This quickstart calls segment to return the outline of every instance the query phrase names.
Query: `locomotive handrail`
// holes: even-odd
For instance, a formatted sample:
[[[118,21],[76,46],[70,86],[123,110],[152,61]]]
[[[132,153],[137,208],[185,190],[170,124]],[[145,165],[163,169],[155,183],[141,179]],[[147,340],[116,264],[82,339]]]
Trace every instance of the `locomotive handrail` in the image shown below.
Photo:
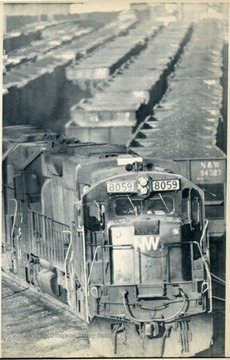
[[[207,230],[208,224],[209,224],[209,220],[206,219],[205,221],[205,225],[200,239],[200,247],[202,247],[202,243]]]
[[[2,156],[2,163],[4,161],[9,154],[17,148],[20,144],[16,143],[18,144],[15,144],[10,148],[5,151]]]
[[[70,241],[66,254],[64,261],[65,265],[65,276],[66,288],[68,287],[67,274],[67,262],[70,251],[70,249],[72,245],[72,234],[70,230],[63,230],[63,233],[68,233],[70,236]],[[69,262],[70,264],[70,261]]]
[[[13,223],[11,233],[11,242],[13,238],[14,228],[15,230],[16,219],[18,208],[18,204],[16,199],[9,199],[15,202],[15,211],[13,217]]]
[[[70,241],[66,254],[65,258],[65,262],[66,264],[67,260],[70,250],[71,245],[72,247],[72,234],[70,230],[63,230],[63,233],[68,233],[70,236]]]
[[[44,214],[34,210],[30,208],[28,211],[30,215],[31,229],[31,243],[33,251],[37,252],[40,257],[48,256],[50,261],[53,265],[65,268],[65,259],[69,244],[69,239],[66,243],[66,236],[65,232],[68,232],[69,229],[69,225],[64,224],[55,220]],[[51,247],[57,249],[56,254],[51,251]],[[49,239],[50,246],[46,245],[48,244],[47,240]]]
[[[97,252],[98,248],[100,248],[103,246],[99,245],[96,247],[96,249],[94,253],[93,260],[90,270],[88,278],[88,285],[89,285],[92,273],[92,272],[96,259]]]
[[[101,249],[108,247],[116,248],[120,248],[127,247],[131,248],[133,247],[129,244],[126,244],[122,245],[98,245],[95,250],[92,263],[89,274],[88,279],[88,285],[89,285],[92,274],[93,269],[96,259],[97,252],[99,248],[103,248]]]
[[[211,274],[209,268],[209,267],[206,260],[203,255],[201,247],[199,243],[195,241],[191,242],[197,244],[198,248],[199,251],[205,267],[209,282],[208,283],[209,290],[210,304],[210,308],[208,312],[208,313],[212,313],[212,289]]]
[[[69,230],[63,230],[63,233],[69,233],[70,235],[70,242],[66,253],[65,260],[65,264],[66,274],[67,272],[67,261],[71,246],[72,246],[72,232]],[[77,273],[78,280],[83,290],[84,290],[84,287],[80,279],[80,277],[77,271],[77,269],[75,269],[76,275]],[[69,261],[69,265],[73,260],[73,252],[72,253]],[[67,285],[67,276],[66,278],[66,287]]]
[[[226,281],[215,275],[211,272],[210,271],[211,277],[212,277],[224,286],[226,285]]]

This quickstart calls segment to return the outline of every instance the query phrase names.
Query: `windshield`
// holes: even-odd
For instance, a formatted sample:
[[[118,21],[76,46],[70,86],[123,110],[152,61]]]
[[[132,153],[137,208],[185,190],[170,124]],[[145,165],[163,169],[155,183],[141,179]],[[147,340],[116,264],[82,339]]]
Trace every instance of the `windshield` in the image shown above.
[[[173,197],[166,195],[157,194],[157,195],[147,199],[134,198],[127,195],[122,197],[117,198],[114,203],[114,207],[115,215],[119,216],[130,215],[138,215],[142,214],[153,215],[168,214],[174,212],[174,204]]]

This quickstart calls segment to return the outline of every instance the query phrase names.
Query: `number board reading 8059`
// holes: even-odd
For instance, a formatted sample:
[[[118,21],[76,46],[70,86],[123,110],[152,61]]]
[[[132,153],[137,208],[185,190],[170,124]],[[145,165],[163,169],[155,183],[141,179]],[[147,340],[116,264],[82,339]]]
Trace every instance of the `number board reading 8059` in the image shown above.
[[[180,188],[180,180],[178,179],[171,179],[169,180],[161,180],[153,181],[152,184],[152,190],[155,191],[172,191],[179,190]]]
[[[135,191],[134,188],[134,181],[114,181],[110,182],[107,182],[107,192],[110,193],[131,193]]]

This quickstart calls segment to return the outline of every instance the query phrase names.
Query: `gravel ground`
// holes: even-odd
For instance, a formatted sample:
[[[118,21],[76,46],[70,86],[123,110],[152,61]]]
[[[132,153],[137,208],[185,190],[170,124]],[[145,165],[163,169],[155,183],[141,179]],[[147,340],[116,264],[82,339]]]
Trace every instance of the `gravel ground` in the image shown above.
[[[2,358],[16,358],[20,357],[24,358],[39,357],[39,358],[46,357],[98,357],[98,354],[93,353],[89,347],[89,342],[86,325],[82,321],[72,314],[65,308],[61,308],[54,303],[49,303],[43,298],[37,294],[32,292],[27,288],[23,287],[11,282],[3,277],[2,285]]]

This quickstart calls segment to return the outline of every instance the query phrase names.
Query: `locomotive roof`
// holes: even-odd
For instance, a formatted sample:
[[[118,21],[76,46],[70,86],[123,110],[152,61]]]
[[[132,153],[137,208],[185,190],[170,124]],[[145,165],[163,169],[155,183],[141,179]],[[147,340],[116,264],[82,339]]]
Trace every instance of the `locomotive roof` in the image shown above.
[[[171,172],[178,173],[178,164],[177,164],[170,160],[158,160],[150,158],[143,158],[131,151],[128,151],[126,147],[121,145],[117,145],[89,143],[79,143],[54,150],[45,152],[45,160],[48,171],[51,175],[62,177],[67,188],[76,189],[76,182],[84,184],[92,184],[103,179],[123,172],[126,164],[132,164],[135,162],[139,162],[146,166],[147,164],[151,166],[152,170],[159,169],[163,170],[168,168]]]
[[[120,154],[136,154],[133,152],[127,150],[126,146],[122,145],[114,145],[102,143],[103,144],[91,143],[80,143],[70,144],[65,146],[61,146],[56,149],[52,150],[46,150],[45,155],[46,164],[50,173],[57,175],[62,176],[63,170],[67,171],[67,167],[70,171],[71,170],[80,164],[93,163],[94,165],[96,159],[116,158]]]

